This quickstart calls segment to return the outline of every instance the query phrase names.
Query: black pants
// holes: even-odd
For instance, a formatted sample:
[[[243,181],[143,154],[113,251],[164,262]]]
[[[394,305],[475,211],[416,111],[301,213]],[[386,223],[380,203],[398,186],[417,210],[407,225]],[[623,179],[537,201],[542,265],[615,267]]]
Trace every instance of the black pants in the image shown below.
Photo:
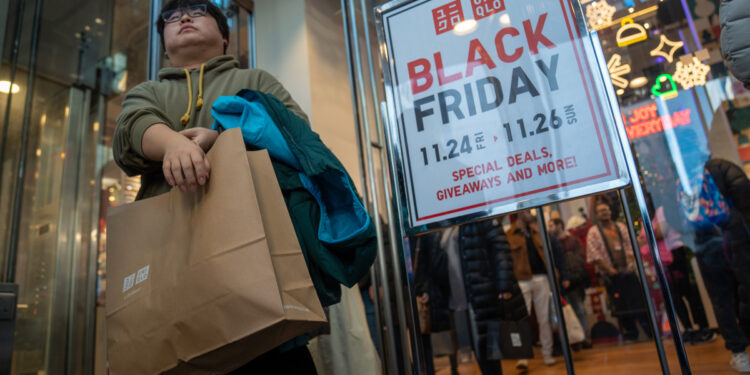
[[[737,283],[732,269],[726,259],[721,248],[721,244],[717,243],[712,248],[707,245],[698,254],[698,261],[705,285],[711,300],[719,327],[719,331],[725,340],[725,348],[735,353],[744,352],[749,344],[748,339],[740,328],[737,313]]]
[[[624,331],[624,338],[630,340],[637,340],[639,333],[637,326],[639,323],[649,338],[653,337],[649,323],[647,311],[640,282],[637,275],[632,272],[628,273],[620,273],[614,276],[610,276],[606,284],[608,295],[613,305],[613,315],[617,317]]]
[[[280,352],[276,349],[264,354],[238,369],[230,373],[230,375],[264,375],[268,374],[279,375],[317,375],[313,360],[309,351],[306,346],[301,346],[285,352]]]
[[[684,246],[671,251],[674,259],[673,263],[667,267],[669,284],[674,302],[674,306],[679,319],[685,327],[691,328],[696,324],[702,329],[708,329],[707,319],[697,286],[690,281],[690,268],[687,257],[688,248]],[[693,321],[691,321],[688,309],[683,299],[687,299],[690,311],[692,313]]]
[[[431,334],[422,334],[421,339],[423,344],[426,366],[425,370],[427,375],[435,375],[434,360],[432,347]],[[456,351],[456,346],[455,331],[452,331],[452,341],[454,352],[449,355],[450,365],[451,374],[458,374],[458,365]]]

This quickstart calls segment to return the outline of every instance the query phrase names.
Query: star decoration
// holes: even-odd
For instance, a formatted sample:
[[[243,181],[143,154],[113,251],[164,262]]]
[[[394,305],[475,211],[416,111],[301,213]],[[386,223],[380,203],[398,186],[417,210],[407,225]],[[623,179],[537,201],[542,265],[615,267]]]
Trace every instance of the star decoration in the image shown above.
[[[670,64],[674,59],[674,55],[679,49],[683,47],[684,43],[681,41],[672,41],[667,38],[663,33],[660,38],[660,43],[655,49],[650,51],[650,56],[663,56]],[[668,51],[664,50],[668,45],[669,47]]]
[[[710,71],[710,67],[704,64],[699,60],[693,56],[691,63],[686,64],[681,61],[677,62],[676,67],[676,71],[673,76],[674,80],[682,85],[683,89],[689,89],[696,86],[705,85],[707,75]]]
[[[586,16],[589,26],[593,29],[597,29],[612,22],[612,17],[616,11],[615,7],[608,4],[605,0],[595,1],[586,6]]]
[[[629,81],[621,76],[631,73],[631,66],[628,64],[622,64],[622,57],[618,54],[614,54],[610,59],[607,65],[613,85],[618,87],[624,89],[628,87]]]

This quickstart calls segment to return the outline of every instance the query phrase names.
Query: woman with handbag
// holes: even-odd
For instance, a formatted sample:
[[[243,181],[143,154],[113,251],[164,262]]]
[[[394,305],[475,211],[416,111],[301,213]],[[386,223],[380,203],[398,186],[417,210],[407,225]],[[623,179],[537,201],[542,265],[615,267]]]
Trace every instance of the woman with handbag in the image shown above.
[[[446,229],[438,234],[428,235],[422,238],[417,257],[416,290],[420,302],[429,306],[431,333],[455,329],[453,315],[464,316],[469,312],[473,347],[481,373],[486,375],[502,374],[499,358],[506,353],[498,353],[502,328],[501,321],[520,320],[527,315],[520,289],[514,276],[508,243],[502,226],[493,219]],[[518,315],[513,317],[508,311]],[[454,366],[453,373],[457,373]]]

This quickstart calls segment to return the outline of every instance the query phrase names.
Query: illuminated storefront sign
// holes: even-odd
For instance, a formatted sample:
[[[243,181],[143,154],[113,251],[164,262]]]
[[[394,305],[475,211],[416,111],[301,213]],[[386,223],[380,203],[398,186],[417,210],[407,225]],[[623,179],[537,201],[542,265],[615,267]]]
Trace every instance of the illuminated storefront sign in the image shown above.
[[[656,102],[652,102],[649,104],[632,107],[627,107],[622,109],[622,120],[625,125],[628,136],[632,140],[663,132],[667,128],[674,129],[688,125],[692,123],[691,115],[695,115],[691,108],[684,108],[665,114],[659,113],[659,109]]]
[[[645,40],[649,37],[644,26],[634,22],[633,18],[626,17],[621,22],[621,28],[617,31],[616,40],[619,47],[625,47]]]
[[[610,59],[607,65],[613,85],[622,89],[628,88],[629,81],[623,77],[631,72],[631,68],[629,64],[622,64],[622,57],[618,54],[614,54]]]
[[[657,77],[656,83],[651,89],[652,94],[665,100],[674,98],[678,96],[678,92],[677,87],[673,78],[670,74],[663,74]]]
[[[681,41],[672,41],[667,38],[663,33],[660,38],[660,44],[654,49],[650,51],[650,56],[660,56],[665,58],[669,63],[673,63],[675,53],[681,48],[683,47],[684,43]],[[666,47],[670,47],[669,48],[665,50]]]

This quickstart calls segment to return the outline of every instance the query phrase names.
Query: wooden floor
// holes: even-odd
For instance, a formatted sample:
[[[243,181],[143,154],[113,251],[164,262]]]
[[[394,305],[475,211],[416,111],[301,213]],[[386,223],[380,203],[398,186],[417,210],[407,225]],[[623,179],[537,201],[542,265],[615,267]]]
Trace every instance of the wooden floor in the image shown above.
[[[573,355],[576,375],[640,375],[661,374],[661,371],[654,341],[625,345],[609,344],[595,345],[593,349],[579,351]],[[724,341],[720,337],[713,342],[696,346],[687,345],[688,358],[692,369],[692,373],[696,375],[737,375],[729,365],[730,353],[724,349]],[[529,370],[527,374],[543,375],[554,374],[566,374],[563,357],[557,357],[558,363],[550,367],[543,365],[537,348],[537,358],[529,361]],[[680,369],[671,339],[665,339],[663,343],[669,359],[669,366],[672,374],[680,374]],[[435,358],[436,375],[450,375],[449,362],[447,357]],[[482,375],[475,363],[460,365],[459,370],[460,375]],[[514,375],[520,373],[515,368],[515,361],[507,360],[503,363],[503,375]]]

